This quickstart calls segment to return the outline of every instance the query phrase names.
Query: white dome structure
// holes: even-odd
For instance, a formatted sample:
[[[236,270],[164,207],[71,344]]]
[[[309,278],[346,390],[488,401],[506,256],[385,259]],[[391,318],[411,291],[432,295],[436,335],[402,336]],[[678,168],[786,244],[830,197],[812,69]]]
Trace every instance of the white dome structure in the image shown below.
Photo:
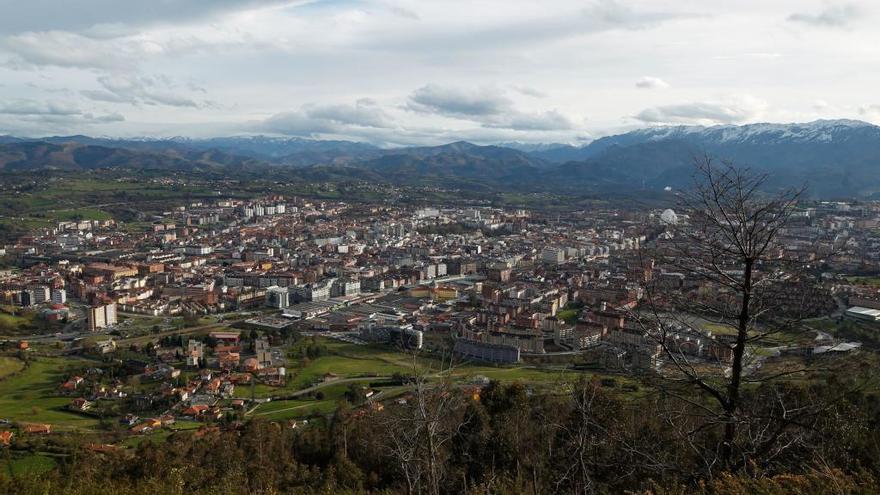
[[[673,225],[677,224],[678,220],[677,214],[671,209],[667,209],[660,214],[660,219],[663,224],[669,225]]]

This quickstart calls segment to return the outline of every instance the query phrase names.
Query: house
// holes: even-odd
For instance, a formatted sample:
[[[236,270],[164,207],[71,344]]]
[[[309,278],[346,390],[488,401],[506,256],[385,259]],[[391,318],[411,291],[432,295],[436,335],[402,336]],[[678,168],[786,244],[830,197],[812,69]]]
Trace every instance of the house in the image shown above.
[[[0,445],[9,447],[14,436],[14,432],[10,430],[4,430],[0,432]]]
[[[66,393],[70,393],[78,389],[78,387],[82,385],[85,380],[81,377],[77,376],[73,376],[61,385],[62,392]]]
[[[135,415],[131,414],[127,414],[122,418],[120,419],[120,423],[128,426],[132,426],[136,424],[139,420],[139,417]]]
[[[187,354],[186,365],[193,367],[197,367],[204,360],[204,343],[190,339],[187,344]]]
[[[165,363],[161,363],[157,365],[146,367],[144,371],[150,378],[158,380],[169,378],[173,379],[179,377],[181,371]]]
[[[218,341],[229,344],[238,344],[240,337],[240,332],[211,332],[210,337]]]
[[[148,418],[142,422],[132,427],[130,431],[137,434],[148,434],[164,425],[163,421],[159,418]]]
[[[256,373],[264,383],[275,386],[279,386],[283,385],[286,374],[286,368],[282,367],[271,367],[269,368],[264,368],[256,372]]]
[[[93,407],[93,403],[83,398],[74,399],[68,406],[68,409],[79,412],[83,412],[87,411]]]
[[[198,404],[189,407],[183,410],[181,415],[191,417],[195,419],[200,417],[207,412],[210,408],[210,406],[203,404]]]
[[[141,423],[134,426],[129,430],[135,434],[147,434],[151,433],[154,429],[154,425],[144,422],[146,423]]]
[[[254,372],[262,368],[259,361],[255,358],[249,358],[244,361],[243,365],[243,369],[248,372]]]
[[[30,423],[23,426],[23,432],[30,434],[50,434],[52,430],[52,425],[48,424]]]
[[[233,373],[235,374],[230,374],[227,378],[231,383],[236,384],[249,384],[253,378],[250,373]]]
[[[209,394],[218,394],[220,391],[222,382],[221,382],[220,378],[215,378],[207,383],[204,387],[204,391]]]
[[[238,367],[240,360],[240,354],[233,352],[226,352],[218,355],[218,363],[220,368],[225,369],[232,369]]]
[[[220,354],[227,353],[231,352],[240,353],[241,347],[237,345],[218,344],[214,348],[214,352],[219,355]]]
[[[100,385],[94,392],[94,396],[97,398],[123,398],[127,396],[127,395],[118,385],[114,385],[109,387],[104,385]]]

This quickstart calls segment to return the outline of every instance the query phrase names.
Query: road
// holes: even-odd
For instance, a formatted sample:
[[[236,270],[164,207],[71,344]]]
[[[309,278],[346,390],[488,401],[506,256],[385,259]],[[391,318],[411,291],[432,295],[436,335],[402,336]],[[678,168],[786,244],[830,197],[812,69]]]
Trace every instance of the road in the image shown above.
[[[146,335],[121,339],[114,339],[116,343],[117,347],[138,343],[144,343],[160,339],[167,336],[184,335],[190,335],[216,329],[226,328],[228,326],[219,322],[211,324],[193,327],[172,330],[156,333],[151,333]],[[82,350],[82,345],[65,350],[66,353],[74,353]],[[103,334],[83,333],[82,336],[97,335],[107,335]]]
[[[356,383],[365,381],[382,380],[387,380],[393,378],[390,376],[376,376],[374,377],[358,377],[337,379],[319,383],[310,387],[298,390],[282,396],[275,396],[269,397],[269,401],[277,401],[292,400],[297,398],[317,391],[323,388],[339,384],[352,383]],[[314,407],[313,403],[299,406],[293,406],[287,409],[272,411],[274,413],[283,411],[294,410],[299,408]],[[246,416],[250,415],[259,407],[255,407],[245,413]]]

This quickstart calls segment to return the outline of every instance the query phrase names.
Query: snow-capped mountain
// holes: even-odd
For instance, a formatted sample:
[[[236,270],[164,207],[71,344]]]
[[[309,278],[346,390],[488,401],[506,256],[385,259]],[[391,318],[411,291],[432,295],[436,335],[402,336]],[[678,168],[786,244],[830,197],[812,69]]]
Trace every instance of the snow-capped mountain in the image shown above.
[[[652,127],[601,138],[578,150],[579,159],[564,165],[570,175],[615,177],[616,182],[630,181],[650,187],[658,187],[683,185],[689,177],[694,157],[705,153],[768,173],[771,186],[778,187],[806,185],[811,194],[818,196],[847,196],[870,195],[880,191],[880,127],[864,122],[852,120],[821,120],[802,124],[755,124],[741,125]]]
[[[880,138],[880,127],[858,120],[842,120],[820,120],[799,124],[771,124],[767,123],[738,125],[696,126],[670,126],[648,127],[623,134],[598,139],[591,145],[624,144],[632,144],[636,142],[657,141],[668,139],[682,139],[720,144],[736,144],[749,143],[753,144],[826,142],[830,143],[850,140],[855,135],[869,134]]]

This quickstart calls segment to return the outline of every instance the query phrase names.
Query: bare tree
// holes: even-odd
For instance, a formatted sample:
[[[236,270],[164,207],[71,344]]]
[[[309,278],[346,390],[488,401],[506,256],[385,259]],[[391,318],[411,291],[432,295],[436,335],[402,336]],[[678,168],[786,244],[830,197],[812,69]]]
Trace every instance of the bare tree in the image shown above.
[[[450,443],[465,424],[464,414],[464,396],[453,382],[454,367],[452,359],[446,360],[442,358],[438,360],[421,359],[417,351],[410,351],[412,360],[411,375],[406,386],[409,390],[401,404],[392,404],[379,418],[384,439],[381,443],[385,454],[396,464],[406,483],[407,493],[436,495],[440,493],[449,462]]]
[[[685,437],[693,448],[700,451],[709,474],[714,468],[735,469],[790,442],[792,446],[798,441],[785,435],[814,409],[804,404],[788,408],[781,393],[766,398],[767,404],[759,410],[746,406],[744,397],[750,384],[762,383],[804,370],[788,369],[762,373],[762,347],[782,333],[797,331],[813,286],[807,279],[809,264],[797,259],[788,259],[780,242],[782,233],[794,214],[803,189],[789,189],[773,194],[767,192],[767,176],[704,156],[697,161],[694,189],[679,195],[679,205],[684,215],[668,226],[666,236],[657,242],[652,255],[661,268],[681,274],[688,287],[672,289],[656,283],[648,288],[646,307],[632,315],[644,329],[646,338],[660,349],[666,381],[680,386],[665,390],[688,407],[676,413]],[[719,430],[715,447],[701,448],[694,437]],[[797,298],[802,289],[804,295],[799,304]]]

